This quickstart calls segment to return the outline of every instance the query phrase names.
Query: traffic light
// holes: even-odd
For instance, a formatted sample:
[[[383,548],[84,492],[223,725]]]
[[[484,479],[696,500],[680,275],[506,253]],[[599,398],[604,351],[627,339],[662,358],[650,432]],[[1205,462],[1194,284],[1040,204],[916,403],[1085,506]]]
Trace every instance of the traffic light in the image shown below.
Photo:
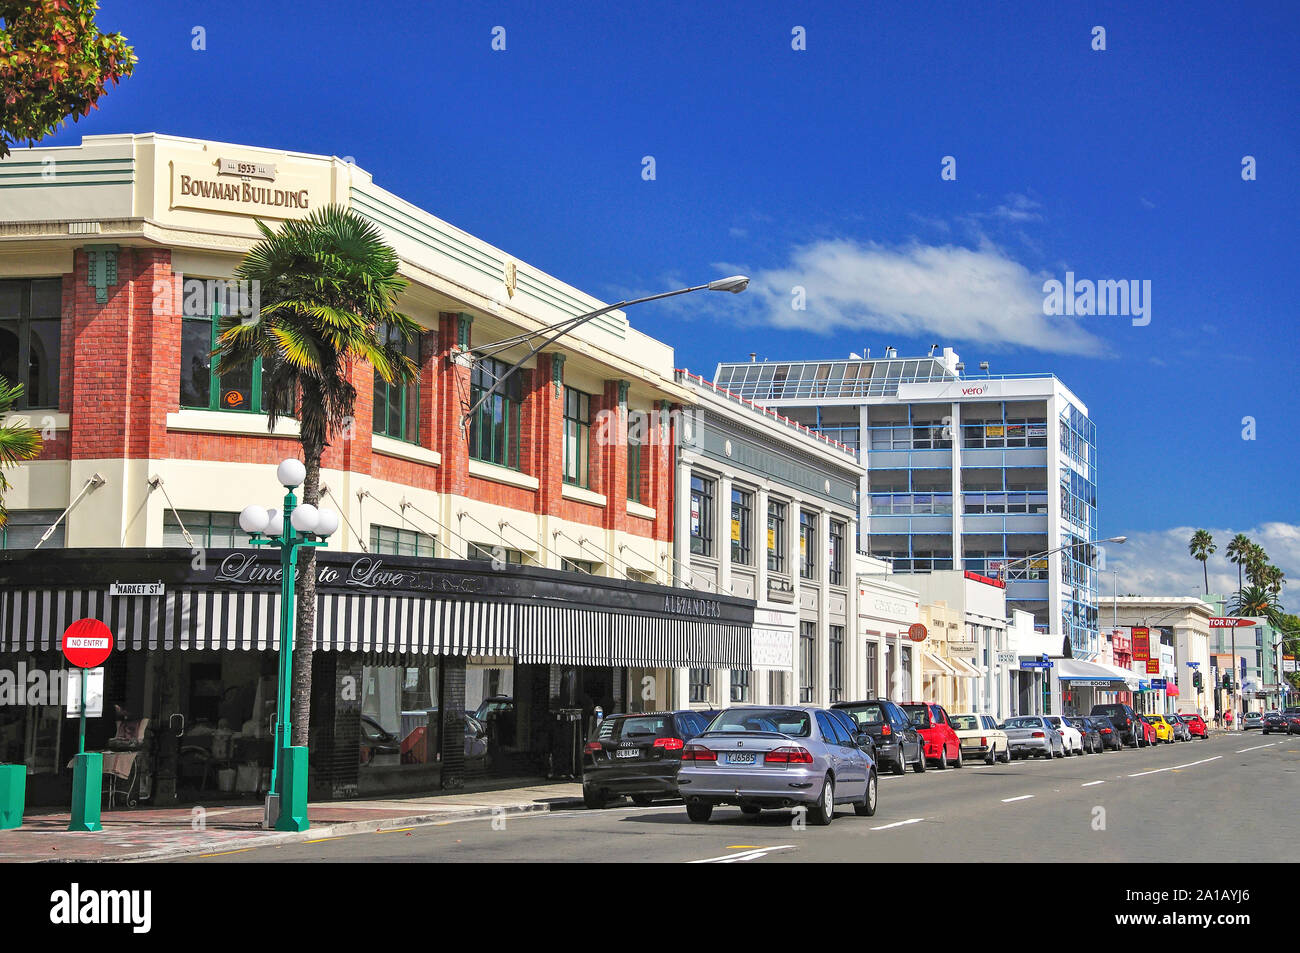
[[[1232,677],[1230,672],[1224,674],[1223,678],[1222,687],[1226,690],[1231,690],[1232,686]]]
[[[1199,691],[1203,689],[1203,681],[1201,672],[1198,670],[1193,673],[1193,687]]]

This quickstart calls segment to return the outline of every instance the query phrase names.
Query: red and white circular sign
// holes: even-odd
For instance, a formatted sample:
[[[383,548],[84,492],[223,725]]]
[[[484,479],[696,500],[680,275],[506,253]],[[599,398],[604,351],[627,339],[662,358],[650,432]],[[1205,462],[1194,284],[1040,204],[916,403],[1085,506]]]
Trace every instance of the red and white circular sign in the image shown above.
[[[113,646],[113,639],[111,631],[101,620],[87,618],[76,621],[68,627],[63,636],[62,649],[65,656],[72,665],[81,668],[95,668],[102,664],[111,653]]]
[[[923,642],[927,637],[928,631],[925,625],[920,623],[915,623],[908,628],[908,637],[915,642]]]

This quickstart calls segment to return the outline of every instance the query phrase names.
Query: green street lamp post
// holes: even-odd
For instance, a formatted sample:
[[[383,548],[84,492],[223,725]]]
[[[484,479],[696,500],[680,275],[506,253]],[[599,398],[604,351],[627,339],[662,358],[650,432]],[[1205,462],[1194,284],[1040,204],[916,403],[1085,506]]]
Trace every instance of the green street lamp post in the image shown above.
[[[312,504],[299,504],[294,491],[305,479],[305,466],[291,457],[277,467],[277,478],[286,489],[282,512],[251,504],[240,513],[239,522],[242,529],[250,534],[252,544],[280,549],[281,585],[276,721],[273,743],[273,762],[270,788],[266,803],[265,825],[281,831],[306,831],[309,826],[307,810],[308,752],[307,747],[291,745],[290,678],[295,632],[295,586],[299,548],[326,546],[326,540],[338,527],[338,515],[326,510],[319,510]]]

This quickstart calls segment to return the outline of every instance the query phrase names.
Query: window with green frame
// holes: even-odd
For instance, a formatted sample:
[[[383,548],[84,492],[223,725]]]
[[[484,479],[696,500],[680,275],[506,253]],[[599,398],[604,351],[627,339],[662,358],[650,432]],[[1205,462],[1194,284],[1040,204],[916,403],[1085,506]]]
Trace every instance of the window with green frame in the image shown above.
[[[169,509],[164,512],[163,527],[163,547],[189,547],[180,524],[190,533],[195,545],[218,548],[233,548],[249,546],[250,536],[238,526],[238,514],[231,512],[196,511],[182,510],[174,512]]]
[[[409,383],[387,383],[376,370],[374,380],[373,433],[419,445],[419,378]],[[420,360],[419,337],[404,342],[399,332],[391,328],[386,328],[380,331],[387,336],[387,343],[396,347],[419,366]]]
[[[589,487],[590,424],[590,395],[566,386],[564,390],[563,439],[564,452],[563,465],[563,482],[584,487]]]
[[[14,406],[15,410],[58,407],[62,279],[0,280],[0,376],[10,384],[21,383],[25,387]]]
[[[62,511],[57,509],[43,510],[23,510],[11,509],[5,524],[0,526],[0,550],[33,549],[44,533],[61,515]],[[58,524],[42,548],[63,548],[65,544],[66,519]]]
[[[627,470],[627,500],[643,504],[642,493],[642,474],[643,446],[648,428],[647,416],[644,412],[628,411]]]
[[[216,374],[216,360],[213,355],[221,331],[220,322],[224,315],[216,281],[205,281],[202,294],[195,290],[185,296],[182,321],[182,349],[180,369],[180,404],[181,408],[261,413],[262,409],[262,358],[256,358],[252,363],[224,376]]]
[[[521,371],[505,379],[497,389],[472,415],[469,424],[469,455],[474,459],[519,470],[519,424],[522,399]],[[475,362],[471,375],[470,406],[474,405],[507,371],[511,365],[489,358],[483,358]]]
[[[437,553],[437,537],[414,530],[371,524],[370,531],[370,549],[371,553],[405,556],[435,557]]]

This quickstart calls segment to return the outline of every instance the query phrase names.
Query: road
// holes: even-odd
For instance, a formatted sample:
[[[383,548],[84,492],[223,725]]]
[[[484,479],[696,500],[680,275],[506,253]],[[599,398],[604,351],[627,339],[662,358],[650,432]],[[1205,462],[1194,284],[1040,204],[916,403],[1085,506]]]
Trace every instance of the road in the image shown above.
[[[1124,862],[1291,861],[1300,838],[1300,821],[1293,810],[1300,784],[1300,737],[1268,736],[1253,731],[1170,745],[1045,761],[1037,760],[881,777],[878,815],[860,819],[845,805],[830,827],[799,826],[789,812],[766,812],[752,819],[731,808],[717,809],[710,824],[691,824],[679,802],[514,816],[493,821],[483,818],[177,860],[184,863],[331,862],[636,862],[1047,861]]]

